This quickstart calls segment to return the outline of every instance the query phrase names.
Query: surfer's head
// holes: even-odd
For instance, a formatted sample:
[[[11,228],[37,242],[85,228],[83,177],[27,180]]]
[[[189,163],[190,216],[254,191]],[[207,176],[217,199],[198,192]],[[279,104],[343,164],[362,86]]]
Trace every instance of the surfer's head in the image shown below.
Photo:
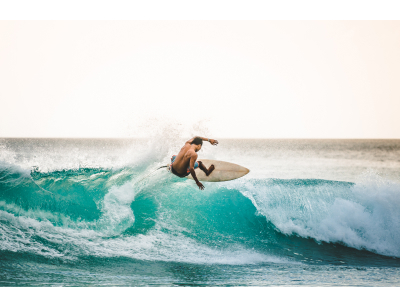
[[[196,152],[200,150],[202,146],[203,142],[203,140],[199,137],[195,137],[192,142],[191,144],[194,145],[196,145],[195,150]]]

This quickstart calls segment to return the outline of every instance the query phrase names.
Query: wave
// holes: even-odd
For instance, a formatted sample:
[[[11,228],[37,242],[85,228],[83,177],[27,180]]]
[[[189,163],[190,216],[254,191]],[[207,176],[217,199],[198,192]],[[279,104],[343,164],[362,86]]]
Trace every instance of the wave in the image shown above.
[[[250,181],[242,185],[234,185],[235,189],[240,189],[243,195],[251,200],[259,213],[267,218],[282,233],[288,235],[295,235],[306,238],[313,238],[318,242],[339,243],[357,249],[363,249],[387,256],[400,257],[400,251],[400,209],[400,184],[389,180],[385,180],[374,174],[357,183],[317,180],[288,180]]]
[[[28,171],[4,162],[0,166],[0,250],[73,260],[86,256],[108,257],[120,256],[143,260],[173,261],[195,263],[237,264],[272,263],[298,263],[297,253],[314,261],[322,259],[326,253],[332,250],[328,245],[343,245],[345,251],[365,250],[385,256],[400,257],[400,225],[398,221],[400,214],[400,184],[373,175],[357,183],[310,179],[285,180],[281,179],[243,179],[222,183],[206,184],[206,191],[200,192],[193,182],[175,177],[161,170],[141,181],[156,165],[147,163],[147,167],[122,167],[118,169],[96,168],[83,168],[44,172],[37,170]]]

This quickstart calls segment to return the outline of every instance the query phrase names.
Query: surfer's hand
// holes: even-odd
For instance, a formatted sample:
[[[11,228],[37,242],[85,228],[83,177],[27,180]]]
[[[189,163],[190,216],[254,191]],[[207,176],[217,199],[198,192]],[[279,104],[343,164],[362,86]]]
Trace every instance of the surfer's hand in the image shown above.
[[[196,183],[200,190],[204,190],[204,186],[203,185],[201,182],[196,182]]]
[[[218,143],[218,141],[213,139],[209,139],[209,142],[213,145],[217,145]]]

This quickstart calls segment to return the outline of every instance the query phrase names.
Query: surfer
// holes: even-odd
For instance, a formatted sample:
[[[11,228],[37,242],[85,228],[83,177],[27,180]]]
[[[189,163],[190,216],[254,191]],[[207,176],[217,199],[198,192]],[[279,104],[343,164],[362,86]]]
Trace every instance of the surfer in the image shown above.
[[[214,165],[212,165],[207,169],[204,164],[200,161],[196,161],[198,156],[197,152],[202,148],[203,141],[207,141],[214,145],[218,144],[217,140],[200,137],[194,137],[186,142],[177,155],[172,156],[171,161],[170,169],[172,173],[181,178],[185,177],[191,174],[196,183],[200,190],[204,190],[204,186],[197,178],[194,170],[199,167],[208,177],[214,169]]]

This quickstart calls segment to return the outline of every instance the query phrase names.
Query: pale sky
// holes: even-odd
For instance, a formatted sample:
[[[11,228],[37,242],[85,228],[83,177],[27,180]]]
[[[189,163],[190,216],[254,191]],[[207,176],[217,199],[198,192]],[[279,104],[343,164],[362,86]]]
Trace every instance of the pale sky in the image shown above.
[[[220,138],[400,138],[400,21],[0,21],[0,137],[145,137],[156,129],[180,126],[183,130],[191,130],[200,125],[209,133],[201,136]]]

